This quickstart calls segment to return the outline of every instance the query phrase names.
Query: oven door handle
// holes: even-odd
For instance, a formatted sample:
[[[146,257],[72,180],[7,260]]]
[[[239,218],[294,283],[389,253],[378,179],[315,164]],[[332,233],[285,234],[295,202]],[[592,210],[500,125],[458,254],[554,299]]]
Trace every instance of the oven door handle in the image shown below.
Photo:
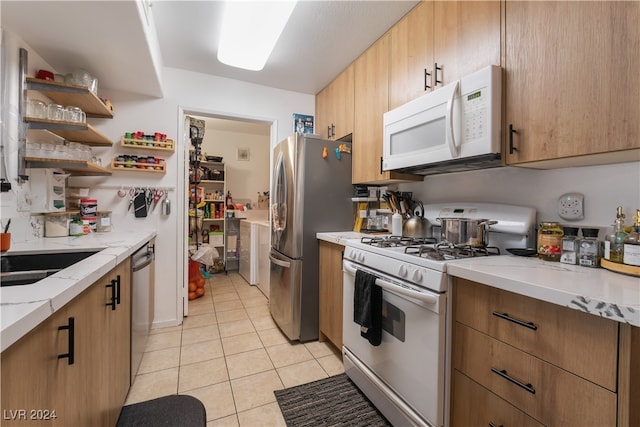
[[[376,278],[376,284],[382,288],[395,293],[401,294],[405,296],[413,298],[425,303],[432,304],[437,303],[437,297],[433,295],[415,291],[391,283],[380,278]],[[352,267],[346,263],[344,265],[344,269],[349,275],[355,276],[357,269]]]

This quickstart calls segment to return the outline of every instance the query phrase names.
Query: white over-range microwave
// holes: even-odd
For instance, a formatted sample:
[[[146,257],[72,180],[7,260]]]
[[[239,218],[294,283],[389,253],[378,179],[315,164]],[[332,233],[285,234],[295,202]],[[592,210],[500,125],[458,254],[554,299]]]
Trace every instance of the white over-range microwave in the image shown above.
[[[497,66],[489,66],[476,72],[411,101],[384,114],[384,133],[383,170],[388,170],[425,175],[501,166],[501,68]]]

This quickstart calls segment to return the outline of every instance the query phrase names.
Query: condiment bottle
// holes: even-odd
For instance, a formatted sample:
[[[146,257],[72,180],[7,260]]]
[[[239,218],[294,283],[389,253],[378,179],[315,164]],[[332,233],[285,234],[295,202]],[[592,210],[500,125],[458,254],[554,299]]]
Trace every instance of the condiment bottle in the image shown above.
[[[579,265],[587,267],[599,267],[602,252],[601,249],[601,245],[597,238],[599,230],[596,228],[582,228],[583,239],[580,240],[579,249],[579,256],[578,261]]]
[[[604,253],[603,257],[607,260],[618,263],[623,263],[623,244],[627,234],[624,230],[624,220],[625,216],[622,212],[622,208],[620,205],[617,209],[616,218],[611,232],[606,236],[604,244]]]
[[[542,222],[538,230],[537,248],[538,258],[547,261],[559,261],[561,256],[563,230],[558,222]]]
[[[637,209],[636,215],[633,216],[634,224],[631,232],[626,237],[623,243],[623,260],[624,264],[635,266],[640,266],[640,209]]]
[[[576,227],[563,227],[564,235],[562,239],[562,251],[560,259],[560,262],[574,265],[578,263],[578,257],[577,259],[579,241],[577,237],[578,231],[579,229]]]

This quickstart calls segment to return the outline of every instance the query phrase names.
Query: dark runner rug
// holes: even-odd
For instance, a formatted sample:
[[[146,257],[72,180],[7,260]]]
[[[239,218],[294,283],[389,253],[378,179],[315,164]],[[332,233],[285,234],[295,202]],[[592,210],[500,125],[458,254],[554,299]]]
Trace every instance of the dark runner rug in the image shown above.
[[[314,426],[374,426],[385,427],[392,426],[366,397],[345,374],[340,374],[328,378],[274,392],[284,418],[288,427]]]

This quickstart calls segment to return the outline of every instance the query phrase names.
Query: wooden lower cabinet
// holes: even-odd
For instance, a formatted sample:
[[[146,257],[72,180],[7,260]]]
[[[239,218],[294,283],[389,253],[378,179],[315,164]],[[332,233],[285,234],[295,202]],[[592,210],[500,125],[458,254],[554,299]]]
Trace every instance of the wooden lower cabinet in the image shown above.
[[[342,347],[343,297],[342,280],[343,282],[342,262],[344,246],[320,240],[319,241],[319,330],[320,328],[319,341],[329,340],[340,351]]]
[[[629,325],[463,279],[455,278],[452,286],[453,304],[452,349],[451,426],[526,426],[533,425],[562,426],[606,426],[629,427],[640,424],[640,409],[637,404],[640,391],[640,329]]]
[[[616,426],[616,394],[593,383],[466,326],[456,322],[455,343],[456,348],[464,347],[466,351],[456,353],[452,366],[503,399],[545,425],[554,426],[558,425],[576,426],[588,420],[586,425],[603,426]]]
[[[451,425],[469,427],[505,426],[524,427],[542,427],[543,425],[516,408],[458,371],[454,371],[453,378],[453,388],[454,392]]]
[[[131,309],[130,264],[128,259],[103,277],[2,353],[1,357],[2,425],[36,426],[115,426],[130,385],[130,314]],[[120,302],[113,311],[110,304],[112,296],[110,284],[118,288],[116,281],[119,276]],[[73,346],[73,364],[68,357],[58,357],[69,353]],[[73,331],[68,327],[73,322]]]

